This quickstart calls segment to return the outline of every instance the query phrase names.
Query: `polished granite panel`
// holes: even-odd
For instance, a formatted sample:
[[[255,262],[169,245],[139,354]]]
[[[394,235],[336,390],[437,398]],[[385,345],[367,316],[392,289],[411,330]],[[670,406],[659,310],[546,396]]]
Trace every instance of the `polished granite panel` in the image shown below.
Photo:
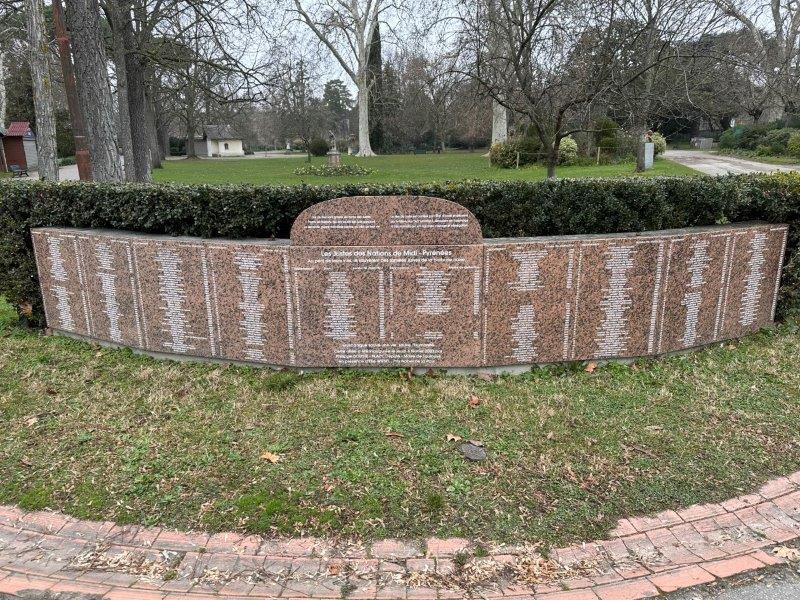
[[[623,234],[482,240],[476,219],[462,207],[440,199],[420,197],[356,197],[323,202],[303,212],[294,224],[291,241],[195,239],[98,230],[43,228],[32,232],[47,320],[52,329],[153,352],[290,367],[487,367],[657,355],[745,335],[773,322],[788,227],[759,223]]]

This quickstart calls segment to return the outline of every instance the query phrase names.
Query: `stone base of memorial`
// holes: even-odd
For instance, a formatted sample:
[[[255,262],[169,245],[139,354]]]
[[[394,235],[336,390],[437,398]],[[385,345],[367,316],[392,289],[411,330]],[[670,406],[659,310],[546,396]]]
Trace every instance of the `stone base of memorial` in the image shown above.
[[[323,202],[303,212],[293,226],[290,240],[234,240],[181,238],[110,231],[57,228],[33,229],[32,234],[48,325],[52,330],[152,353],[293,368],[356,367],[483,368],[647,356],[675,352],[751,333],[773,322],[788,227],[761,223],[625,234],[483,240],[477,219],[462,206],[442,199],[421,197],[352,197]]]

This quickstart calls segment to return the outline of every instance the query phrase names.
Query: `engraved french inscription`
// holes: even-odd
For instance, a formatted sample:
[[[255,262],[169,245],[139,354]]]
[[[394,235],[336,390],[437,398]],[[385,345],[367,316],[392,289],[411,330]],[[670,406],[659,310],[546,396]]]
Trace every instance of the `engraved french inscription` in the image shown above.
[[[215,339],[220,355],[247,362],[290,365],[294,364],[293,341],[293,325],[289,285],[288,245],[224,242],[209,242],[208,248],[211,300]]]
[[[787,240],[787,226],[758,223],[629,234],[482,240],[475,216],[456,204],[438,198],[412,197],[340,198],[310,208],[295,221],[292,240],[206,240],[88,230],[47,228],[31,230],[47,321],[51,328],[158,353],[300,367],[483,367],[654,355],[744,335],[773,321]]]
[[[555,362],[569,359],[573,334],[573,316],[575,292],[579,280],[576,276],[579,267],[574,243],[543,239],[542,240],[511,244],[487,244],[485,252],[485,288],[483,308],[485,338],[482,350],[486,364],[499,365],[523,364],[534,362]]]
[[[177,241],[149,242],[136,240],[133,244],[134,267],[139,274],[138,287],[142,297],[143,319],[145,326],[145,342],[148,350],[195,356],[210,357],[217,355],[215,343],[212,339],[211,281],[205,247],[201,244]]]
[[[457,366],[480,360],[481,330],[480,314],[482,250],[480,246],[430,247],[387,246],[383,247],[309,247],[293,250],[292,275],[298,325],[296,341],[298,352],[305,364],[319,364],[323,366],[385,366],[392,365]]]

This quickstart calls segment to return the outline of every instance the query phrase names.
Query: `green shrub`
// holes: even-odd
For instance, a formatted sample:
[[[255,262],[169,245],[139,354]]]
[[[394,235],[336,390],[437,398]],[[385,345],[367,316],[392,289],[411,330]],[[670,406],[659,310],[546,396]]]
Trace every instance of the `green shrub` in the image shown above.
[[[373,174],[376,170],[353,164],[342,164],[336,167],[327,165],[312,165],[310,164],[305,166],[294,169],[294,174],[303,176],[306,175],[327,177],[342,176],[360,176]]]
[[[490,151],[490,164],[500,168],[515,168],[519,163],[519,166],[525,166],[536,162],[539,155],[540,143],[537,138],[525,137],[501,143],[496,143],[491,146]]]
[[[761,145],[760,145],[756,148],[755,153],[758,156],[770,156],[772,153],[770,146],[763,144]]]
[[[654,145],[654,155],[657,156],[662,155],[667,149],[667,140],[661,133],[655,132],[651,135],[651,139]]]
[[[559,163],[563,165],[572,165],[577,161],[578,155],[578,143],[571,137],[569,136],[562,139],[560,144],[559,153]]]
[[[617,148],[618,142],[616,138],[607,137],[599,140],[598,147],[600,147],[603,152],[613,153]]]
[[[741,128],[731,128],[721,133],[719,140],[719,147],[722,149],[735,149],[738,143],[738,139],[741,132]]]
[[[794,157],[800,157],[800,131],[795,131],[790,137],[787,144],[787,153]]]
[[[781,128],[768,131],[765,136],[765,144],[769,147],[771,155],[782,155],[786,153],[789,140],[792,134],[796,132],[796,129],[788,128]]]
[[[617,134],[619,130],[619,125],[612,119],[608,117],[601,117],[596,120],[594,124],[594,137],[595,145],[605,150],[611,151],[617,149]]]
[[[538,137],[528,136],[515,140],[514,144],[516,145],[517,150],[520,154],[520,166],[534,164],[540,158],[541,142]]]
[[[42,324],[42,307],[30,235],[30,227],[56,226],[117,229],[144,233],[223,238],[288,238],[292,223],[302,210],[316,203],[340,196],[416,194],[442,197],[464,205],[478,217],[486,238],[642,231],[759,219],[791,224],[787,257],[790,261],[783,277],[780,308],[783,313],[800,306],[800,259],[797,250],[800,239],[800,174],[783,173],[771,175],[749,175],[718,177],[671,177],[488,182],[475,181],[388,185],[352,184],[318,186],[166,185],[61,183],[9,180],[0,181],[0,294],[17,305],[29,303],[33,306],[32,323]]]
[[[495,142],[490,148],[489,156],[491,165],[500,168],[512,168],[516,166],[517,154],[516,148],[512,143],[506,142]]]
[[[769,126],[761,124],[756,124],[742,128],[742,132],[738,139],[738,144],[737,148],[747,150],[755,150],[761,145],[766,145],[766,135],[769,130]]]
[[[311,140],[310,139],[308,151],[314,156],[325,156],[330,149],[330,147],[327,141],[321,138],[315,138]]]

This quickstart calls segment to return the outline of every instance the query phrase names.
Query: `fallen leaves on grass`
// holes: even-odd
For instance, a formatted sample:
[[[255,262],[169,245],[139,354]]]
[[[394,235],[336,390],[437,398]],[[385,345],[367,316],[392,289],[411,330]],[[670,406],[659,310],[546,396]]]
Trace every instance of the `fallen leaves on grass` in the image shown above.
[[[447,441],[450,442],[457,442],[462,440],[462,437],[454,434],[448,433],[447,436]]]
[[[261,454],[261,459],[268,461],[269,463],[276,464],[281,460],[281,456],[277,454],[268,451]]]
[[[473,394],[469,396],[469,399],[468,404],[470,408],[475,408],[481,405],[482,401],[479,397]]]
[[[596,370],[597,366],[597,362],[591,361],[586,364],[586,365],[584,370],[588,373],[592,373]]]

